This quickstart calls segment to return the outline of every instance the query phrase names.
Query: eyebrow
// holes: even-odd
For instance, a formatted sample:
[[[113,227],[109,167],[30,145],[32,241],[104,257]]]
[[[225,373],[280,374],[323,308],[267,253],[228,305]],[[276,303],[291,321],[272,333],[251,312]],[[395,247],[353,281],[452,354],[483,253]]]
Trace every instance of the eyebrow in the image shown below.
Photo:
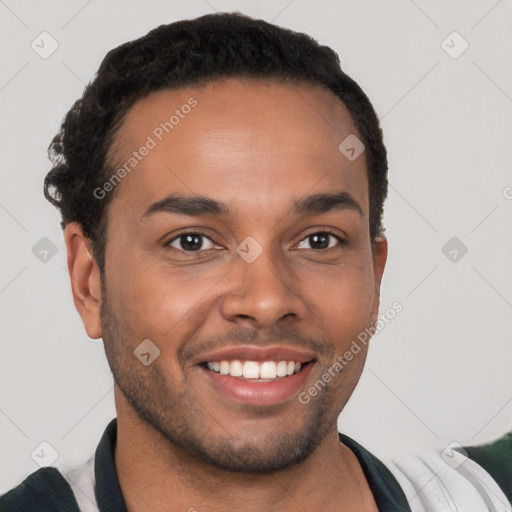
[[[344,191],[329,194],[325,193],[312,195],[294,202],[294,211],[298,214],[320,214],[327,213],[334,210],[351,210],[356,211],[360,216],[364,216],[362,209],[355,199],[348,193]]]
[[[150,205],[142,217],[147,218],[161,212],[170,214],[192,216],[212,215],[217,216],[234,214],[227,204],[226,204],[204,196],[183,196],[171,194],[163,199]],[[308,196],[294,202],[293,210],[297,215],[316,214],[322,214],[337,210],[352,210],[363,216],[362,209],[355,199],[348,193],[344,191],[333,193],[321,193]]]

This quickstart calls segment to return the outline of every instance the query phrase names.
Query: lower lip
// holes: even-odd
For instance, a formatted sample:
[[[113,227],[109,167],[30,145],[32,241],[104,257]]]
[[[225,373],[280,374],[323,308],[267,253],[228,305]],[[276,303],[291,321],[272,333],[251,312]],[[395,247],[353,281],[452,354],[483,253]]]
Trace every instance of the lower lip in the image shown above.
[[[260,405],[265,406],[276,405],[289,399],[298,393],[315,362],[310,362],[303,365],[300,372],[292,375],[275,379],[271,381],[263,382],[253,381],[221,374],[207,369],[201,366],[200,369],[213,385],[225,395],[236,402],[252,405]]]

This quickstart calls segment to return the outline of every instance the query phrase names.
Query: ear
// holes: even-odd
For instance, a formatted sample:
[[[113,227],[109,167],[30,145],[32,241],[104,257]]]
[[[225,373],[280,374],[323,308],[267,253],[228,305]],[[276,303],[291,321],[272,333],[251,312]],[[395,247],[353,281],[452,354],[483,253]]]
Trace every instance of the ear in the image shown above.
[[[89,240],[84,235],[81,227],[78,223],[74,222],[67,225],[64,231],[65,240],[67,251],[67,261],[74,303],[83,323],[88,336],[93,339],[99,339],[102,335],[100,318],[101,304],[101,278],[98,266],[93,258]]]
[[[384,235],[380,235],[375,238],[372,250],[374,278],[375,287],[374,294],[374,301],[372,315],[371,325],[375,325],[378,319],[380,299],[380,287],[387,259],[388,251],[388,242]]]

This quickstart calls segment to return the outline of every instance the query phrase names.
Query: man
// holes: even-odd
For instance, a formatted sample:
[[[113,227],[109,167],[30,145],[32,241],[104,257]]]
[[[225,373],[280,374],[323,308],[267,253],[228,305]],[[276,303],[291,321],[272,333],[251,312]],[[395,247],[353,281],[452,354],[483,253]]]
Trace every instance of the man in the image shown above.
[[[490,475],[466,458],[459,466],[478,478],[477,483],[443,461],[434,473],[449,472],[446,502],[438,498],[439,485],[422,494],[422,474],[412,463],[388,462],[388,467],[351,438],[337,432],[337,419],[358,382],[368,349],[367,344],[353,345],[359,334],[373,327],[378,319],[380,285],[388,253],[381,220],[387,189],[387,159],[377,116],[363,90],[340,69],[337,54],[306,36],[237,14],[218,14],[158,27],[144,37],[116,48],[106,56],[95,78],[69,112],[51,146],[53,168],[45,179],[45,196],[61,210],[74,301],[89,337],[104,339],[106,355],[114,377],[117,418],[109,424],[93,458],[81,468],[63,476],[54,468],[40,469],[0,500],[5,510],[253,511],[374,511],[445,510],[453,501],[462,510],[507,510],[505,497]]]

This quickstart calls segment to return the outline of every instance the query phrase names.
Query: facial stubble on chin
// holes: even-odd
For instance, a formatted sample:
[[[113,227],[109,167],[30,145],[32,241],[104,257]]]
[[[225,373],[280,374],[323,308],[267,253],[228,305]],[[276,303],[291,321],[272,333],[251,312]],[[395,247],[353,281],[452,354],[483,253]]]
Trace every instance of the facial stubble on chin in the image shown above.
[[[307,459],[314,451],[336,423],[338,415],[345,403],[341,404],[332,397],[332,388],[328,386],[307,404],[298,407],[308,407],[303,420],[296,430],[279,431],[279,425],[256,443],[248,436],[232,434],[237,430],[236,425],[222,424],[220,420],[212,416],[207,407],[188,390],[186,377],[174,386],[169,380],[169,372],[165,373],[156,361],[150,366],[144,366],[133,354],[139,338],[128,322],[121,322],[113,312],[102,280],[103,298],[101,309],[101,320],[105,353],[115,381],[128,403],[140,419],[162,435],[169,443],[183,454],[191,456],[196,462],[209,465],[227,472],[251,474],[271,474],[291,467]],[[224,432],[215,435],[207,426],[210,421],[215,430]],[[288,422],[294,412],[290,411],[282,420]]]

